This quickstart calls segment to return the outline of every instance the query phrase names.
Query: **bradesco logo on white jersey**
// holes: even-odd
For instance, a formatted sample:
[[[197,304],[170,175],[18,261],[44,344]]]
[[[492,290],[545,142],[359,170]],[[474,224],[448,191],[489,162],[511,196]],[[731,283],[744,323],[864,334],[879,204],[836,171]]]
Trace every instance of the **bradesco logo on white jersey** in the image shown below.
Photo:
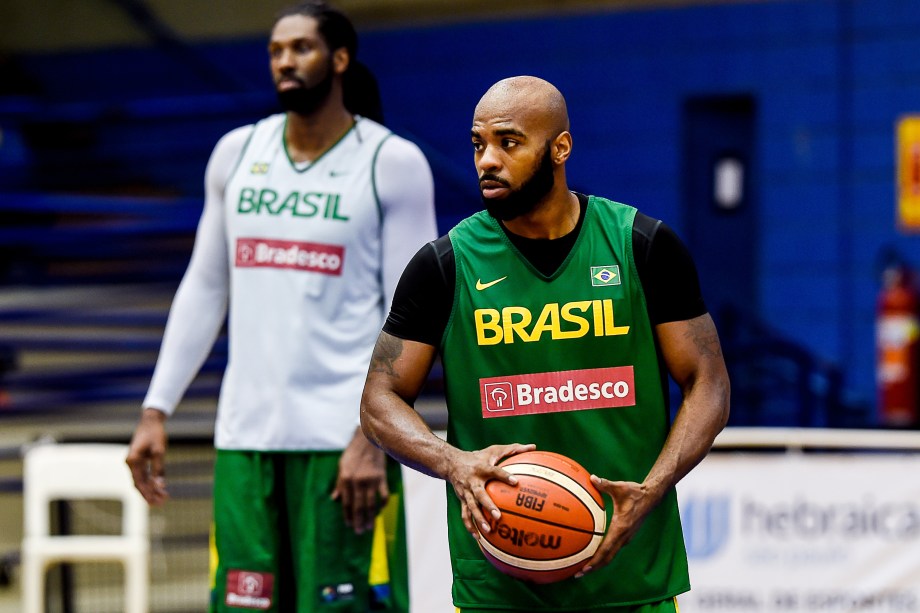
[[[237,238],[235,265],[240,268],[249,267],[267,267],[302,270],[337,276],[341,275],[345,250],[344,246],[316,243],[256,238]]]
[[[480,379],[482,413],[485,418],[571,411],[602,408],[635,406],[634,371],[632,366],[615,367],[538,373]]]

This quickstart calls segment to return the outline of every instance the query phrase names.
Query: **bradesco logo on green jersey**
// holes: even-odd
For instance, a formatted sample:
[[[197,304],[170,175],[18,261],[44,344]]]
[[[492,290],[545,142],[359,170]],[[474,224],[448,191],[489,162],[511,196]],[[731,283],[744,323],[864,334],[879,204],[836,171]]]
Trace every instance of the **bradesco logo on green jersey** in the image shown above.
[[[635,406],[634,375],[634,366],[612,367],[492,377],[479,379],[483,418],[572,411],[601,408]]]
[[[287,193],[281,193],[268,188],[259,189],[249,188],[240,189],[237,212],[241,214],[266,214],[275,216],[284,215],[300,218],[319,218],[346,222],[350,218],[341,212],[341,194],[333,193],[292,191]]]

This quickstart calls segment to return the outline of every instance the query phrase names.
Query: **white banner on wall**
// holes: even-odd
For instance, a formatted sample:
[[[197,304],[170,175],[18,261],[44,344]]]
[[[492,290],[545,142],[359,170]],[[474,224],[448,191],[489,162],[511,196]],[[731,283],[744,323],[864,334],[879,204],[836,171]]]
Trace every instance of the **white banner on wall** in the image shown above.
[[[410,613],[453,613],[451,594],[452,573],[450,563],[446,520],[447,494],[445,481],[428,476],[409,468],[402,467],[403,485],[406,498],[405,508],[407,527],[407,541],[409,552],[409,569]]]
[[[678,598],[682,613],[787,613],[791,612],[866,613],[920,613],[920,454],[885,451],[874,453],[804,453],[794,450],[788,453],[713,452],[679,484],[678,491],[693,589]],[[445,515],[447,495],[444,482],[405,468],[412,613],[452,612]],[[841,447],[841,440],[861,436],[858,447],[920,448],[920,437],[913,433],[762,429],[756,430],[727,429],[720,437],[728,446],[800,444],[826,448]]]
[[[679,598],[682,613],[723,612],[920,612],[920,454],[888,453],[866,454],[818,454],[713,453],[680,483],[678,489],[693,590]]]

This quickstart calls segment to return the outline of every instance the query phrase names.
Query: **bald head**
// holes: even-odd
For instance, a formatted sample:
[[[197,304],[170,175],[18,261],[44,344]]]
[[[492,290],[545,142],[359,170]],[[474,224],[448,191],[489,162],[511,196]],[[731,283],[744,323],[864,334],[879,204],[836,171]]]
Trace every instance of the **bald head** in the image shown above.
[[[516,219],[529,219],[532,223],[538,211],[549,215],[553,222],[532,236],[536,238],[550,238],[562,235],[561,228],[577,206],[568,190],[565,175],[565,164],[572,151],[572,141],[565,101],[558,89],[546,81],[532,76],[519,76],[498,81],[483,95],[475,109],[472,125],[471,136],[481,193],[486,208],[493,217],[511,223]]]
[[[569,130],[569,122],[565,100],[560,91],[548,81],[532,76],[517,76],[498,81],[486,92],[477,105],[474,115],[474,121],[490,122],[500,119],[520,124],[535,131],[545,129],[547,138],[551,139],[563,132]]]

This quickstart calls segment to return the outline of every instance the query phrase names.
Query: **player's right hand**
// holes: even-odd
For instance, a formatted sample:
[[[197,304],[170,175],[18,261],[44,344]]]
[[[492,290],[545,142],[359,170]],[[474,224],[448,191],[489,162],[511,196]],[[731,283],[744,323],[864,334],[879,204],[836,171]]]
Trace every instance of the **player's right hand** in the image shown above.
[[[169,497],[166,485],[164,462],[167,444],[167,436],[165,430],[166,413],[155,409],[145,408],[142,414],[131,441],[126,462],[130,468],[135,486],[150,505],[162,505]]]
[[[471,452],[459,451],[451,461],[447,477],[461,503],[462,520],[466,529],[473,537],[478,539],[481,533],[486,533],[491,530],[490,521],[486,519],[486,514],[497,520],[501,515],[500,511],[486,492],[485,483],[495,478],[511,485],[517,484],[515,477],[496,465],[509,456],[536,449],[536,445],[515,443],[506,445],[493,445],[480,450]]]

